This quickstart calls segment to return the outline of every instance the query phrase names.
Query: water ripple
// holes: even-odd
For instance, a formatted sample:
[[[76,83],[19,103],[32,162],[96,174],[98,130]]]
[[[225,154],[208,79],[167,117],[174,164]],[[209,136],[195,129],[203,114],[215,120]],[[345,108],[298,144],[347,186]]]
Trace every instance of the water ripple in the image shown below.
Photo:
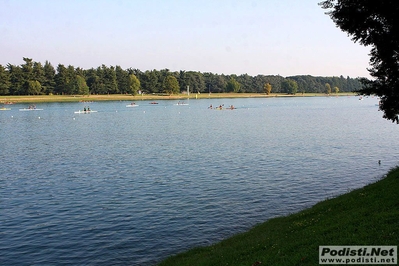
[[[207,110],[208,104],[219,105],[221,99],[190,101],[190,106],[174,106],[168,101],[161,101],[159,106],[146,106],[145,102],[133,110],[126,110],[124,102],[93,103],[91,107],[100,111],[95,114],[74,116],[72,111],[79,109],[79,103],[44,104],[40,120],[33,114],[11,110],[9,115],[0,113],[0,135],[2,170],[0,177],[1,218],[0,229],[0,265],[9,265],[97,264],[106,265],[150,265],[169,255],[200,245],[207,245],[244,230],[271,217],[295,212],[326,198],[340,194],[373,181],[398,163],[399,153],[391,144],[398,140],[397,127],[382,119],[375,106],[375,99],[365,99],[360,107],[356,97],[348,98],[238,99],[222,99],[240,108],[233,111]]]

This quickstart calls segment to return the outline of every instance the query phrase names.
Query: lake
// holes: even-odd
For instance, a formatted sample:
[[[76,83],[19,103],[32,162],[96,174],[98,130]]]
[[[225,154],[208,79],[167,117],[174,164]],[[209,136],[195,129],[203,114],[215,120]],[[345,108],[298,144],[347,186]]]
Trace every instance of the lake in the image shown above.
[[[396,146],[399,140],[399,126],[383,119],[376,105],[379,100],[370,96],[361,101],[356,96],[346,97],[313,97],[218,99],[185,100],[186,105],[175,105],[179,101],[136,102],[137,107],[125,107],[131,102],[55,103],[36,104],[39,111],[19,111],[25,104],[10,105],[11,111],[0,111],[0,145],[1,149],[0,194],[0,265],[84,265],[153,265],[166,257],[196,246],[208,245],[248,229],[256,224],[276,216],[289,214],[313,205],[319,201],[344,193],[377,180],[398,163],[399,151]],[[235,110],[221,110],[207,109],[211,105],[236,106]],[[74,114],[86,106],[98,112],[89,114]]]

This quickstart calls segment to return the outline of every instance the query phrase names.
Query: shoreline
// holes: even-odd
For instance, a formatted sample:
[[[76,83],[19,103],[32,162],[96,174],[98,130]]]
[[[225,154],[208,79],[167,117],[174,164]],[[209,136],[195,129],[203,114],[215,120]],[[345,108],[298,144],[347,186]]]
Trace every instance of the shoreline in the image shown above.
[[[347,93],[330,94],[330,95],[319,93],[300,93],[294,95],[275,93],[268,95],[261,93],[210,93],[195,94],[193,93],[189,95],[183,94],[173,95],[151,94],[133,96],[131,95],[116,94],[104,95],[39,95],[9,96],[0,96],[0,104],[24,103],[59,102],[74,102],[97,101],[131,101],[154,100],[170,100],[193,99],[208,99],[231,98],[264,98],[287,97],[333,97],[352,96],[356,96],[356,93],[347,92]]]
[[[357,246],[361,245],[380,246],[396,246],[399,240],[398,230],[399,222],[397,218],[399,214],[397,195],[399,187],[399,166],[396,166],[378,180],[362,187],[332,198],[327,198],[306,209],[291,214],[275,217],[260,223],[245,231],[234,235],[208,246],[198,246],[173,254],[158,262],[157,266],[210,265],[319,265],[319,246]]]

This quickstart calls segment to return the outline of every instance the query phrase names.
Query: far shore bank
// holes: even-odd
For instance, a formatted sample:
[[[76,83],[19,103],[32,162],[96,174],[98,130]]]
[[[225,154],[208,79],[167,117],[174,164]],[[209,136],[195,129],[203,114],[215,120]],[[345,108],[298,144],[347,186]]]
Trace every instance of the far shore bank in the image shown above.
[[[35,95],[13,96],[0,96],[0,104],[23,103],[57,102],[74,102],[97,101],[130,101],[153,100],[171,100],[194,99],[203,99],[226,98],[262,98],[285,97],[327,97],[350,96],[355,96],[357,93],[350,93],[346,93],[330,94],[330,95],[319,93],[299,93],[294,95],[286,94],[279,94],[273,93],[269,95],[262,93],[201,93],[203,94],[192,93],[189,95],[185,94],[171,95],[155,94],[135,95],[137,96],[121,94],[97,95]]]

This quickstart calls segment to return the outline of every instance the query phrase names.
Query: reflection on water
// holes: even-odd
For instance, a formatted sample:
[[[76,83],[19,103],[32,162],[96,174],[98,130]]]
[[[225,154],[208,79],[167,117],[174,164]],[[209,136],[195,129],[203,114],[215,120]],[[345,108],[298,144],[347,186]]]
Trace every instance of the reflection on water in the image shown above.
[[[44,111],[18,112],[22,105],[12,106],[12,110],[0,112],[0,138],[2,170],[0,174],[0,193],[2,208],[0,228],[0,264],[28,265],[61,264],[147,265],[190,247],[209,244],[244,230],[271,217],[297,211],[324,199],[364,185],[375,180],[397,164],[399,154],[392,144],[398,142],[397,126],[383,119],[375,104],[378,100],[370,97],[360,102],[355,97],[321,98],[224,99],[188,100],[189,105],[177,106],[175,101],[160,101],[156,106],[143,101],[135,108],[126,108],[127,102],[92,102],[89,107],[99,113],[85,114],[73,114],[84,107],[84,103],[60,103],[36,104]],[[236,105],[236,110],[209,110],[210,105]]]

